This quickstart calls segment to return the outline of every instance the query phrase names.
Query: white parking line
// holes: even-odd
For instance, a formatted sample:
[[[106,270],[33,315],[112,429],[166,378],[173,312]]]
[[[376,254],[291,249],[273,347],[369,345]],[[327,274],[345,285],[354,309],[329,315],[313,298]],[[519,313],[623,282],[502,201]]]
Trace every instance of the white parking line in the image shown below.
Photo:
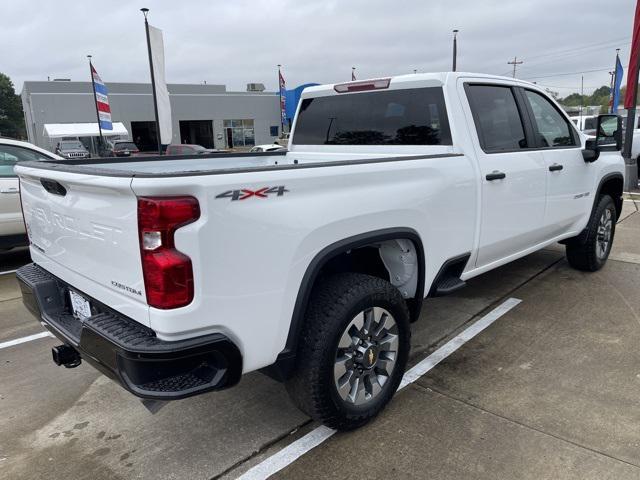
[[[17,270],[13,269],[15,270],[4,271],[0,271],[0,275],[11,274],[11,273],[15,273]]]
[[[54,337],[51,333],[47,331],[43,332],[24,337],[0,343],[0,350],[5,348],[24,343],[46,337]]]
[[[446,358],[497,320],[521,302],[520,299],[510,298],[505,301],[430,355],[421,361],[405,373],[398,389],[399,390],[412,383],[432,369]],[[310,432],[252,468],[239,477],[238,480],[263,480],[278,472],[332,436],[337,431],[324,426],[319,426]]]

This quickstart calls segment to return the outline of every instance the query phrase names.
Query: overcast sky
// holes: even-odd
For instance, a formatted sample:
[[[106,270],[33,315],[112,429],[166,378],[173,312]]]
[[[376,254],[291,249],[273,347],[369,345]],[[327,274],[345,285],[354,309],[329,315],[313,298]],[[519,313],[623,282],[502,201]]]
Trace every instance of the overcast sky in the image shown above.
[[[307,82],[328,83],[350,80],[351,66],[356,66],[358,79],[406,73],[451,70],[451,29],[459,28],[458,70],[511,75],[511,66],[506,62],[516,56],[525,63],[518,67],[517,76],[549,87],[564,96],[580,89],[580,72],[593,71],[584,75],[585,92],[609,82],[608,71],[613,69],[616,48],[620,48],[623,67],[627,68],[635,2],[631,0],[393,0],[208,0],[82,1],[2,0],[2,14],[0,71],[9,75],[20,93],[24,81],[63,77],[81,81],[89,80],[86,54],[92,54],[95,67],[105,82],[149,82],[149,71],[141,7],[150,7],[149,22],[164,31],[167,82],[226,84],[229,90],[244,90],[248,82],[263,82],[270,91],[277,88],[276,64],[281,63],[288,88]]]

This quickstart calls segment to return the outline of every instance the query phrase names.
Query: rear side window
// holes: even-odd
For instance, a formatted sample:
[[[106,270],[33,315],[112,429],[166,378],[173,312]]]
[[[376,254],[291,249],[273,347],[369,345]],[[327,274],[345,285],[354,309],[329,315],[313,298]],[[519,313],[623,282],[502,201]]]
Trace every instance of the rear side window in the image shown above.
[[[491,85],[467,85],[467,92],[475,124],[482,147],[487,152],[511,151],[528,148],[521,117],[511,88],[507,87]]]
[[[558,147],[575,146],[576,143],[568,121],[559,112],[550,101],[540,94],[530,90],[526,90],[525,95],[534,116],[536,134],[538,143],[543,147]],[[585,121],[585,129],[587,128]]]
[[[380,91],[361,93],[344,94],[306,99],[302,101],[292,142],[297,145],[451,145],[452,141],[442,89],[438,87],[413,89]]]

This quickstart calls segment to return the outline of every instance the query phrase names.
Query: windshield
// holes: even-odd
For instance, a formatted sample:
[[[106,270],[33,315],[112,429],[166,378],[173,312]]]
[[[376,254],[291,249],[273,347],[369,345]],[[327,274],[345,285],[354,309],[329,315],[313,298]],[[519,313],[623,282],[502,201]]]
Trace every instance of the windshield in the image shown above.
[[[584,130],[591,130],[596,129],[597,119],[598,118],[586,118],[584,122]]]
[[[193,145],[191,146],[194,151],[206,151],[207,149],[200,145]]]
[[[408,89],[336,95],[304,99],[301,104],[293,138],[293,144],[302,145],[451,145],[451,137],[442,89],[438,86],[428,88]]]
[[[84,147],[81,142],[77,141],[62,141],[64,142],[60,142],[60,148],[67,149],[84,149]]]
[[[137,150],[137,146],[132,142],[118,142],[120,143],[116,143],[114,148],[119,150],[123,150],[127,149],[132,150]]]

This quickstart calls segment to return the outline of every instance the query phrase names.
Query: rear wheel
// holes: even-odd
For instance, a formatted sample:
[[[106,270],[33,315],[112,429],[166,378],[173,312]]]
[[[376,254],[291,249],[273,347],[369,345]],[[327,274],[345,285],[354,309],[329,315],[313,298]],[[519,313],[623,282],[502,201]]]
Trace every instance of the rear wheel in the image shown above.
[[[405,302],[398,290],[387,281],[367,275],[348,273],[333,276],[322,282],[312,296],[298,352],[298,366],[292,378],[286,382],[287,389],[298,407],[313,418],[339,430],[349,430],[363,425],[378,414],[391,399],[398,387],[405,369],[410,346],[409,313]]]
[[[567,243],[566,248],[566,253],[569,264],[574,268],[585,271],[598,271],[606,262],[610,253],[615,233],[615,228],[617,217],[615,206],[612,198],[608,195],[602,195],[599,199],[586,228],[586,237],[580,241],[576,239]]]

